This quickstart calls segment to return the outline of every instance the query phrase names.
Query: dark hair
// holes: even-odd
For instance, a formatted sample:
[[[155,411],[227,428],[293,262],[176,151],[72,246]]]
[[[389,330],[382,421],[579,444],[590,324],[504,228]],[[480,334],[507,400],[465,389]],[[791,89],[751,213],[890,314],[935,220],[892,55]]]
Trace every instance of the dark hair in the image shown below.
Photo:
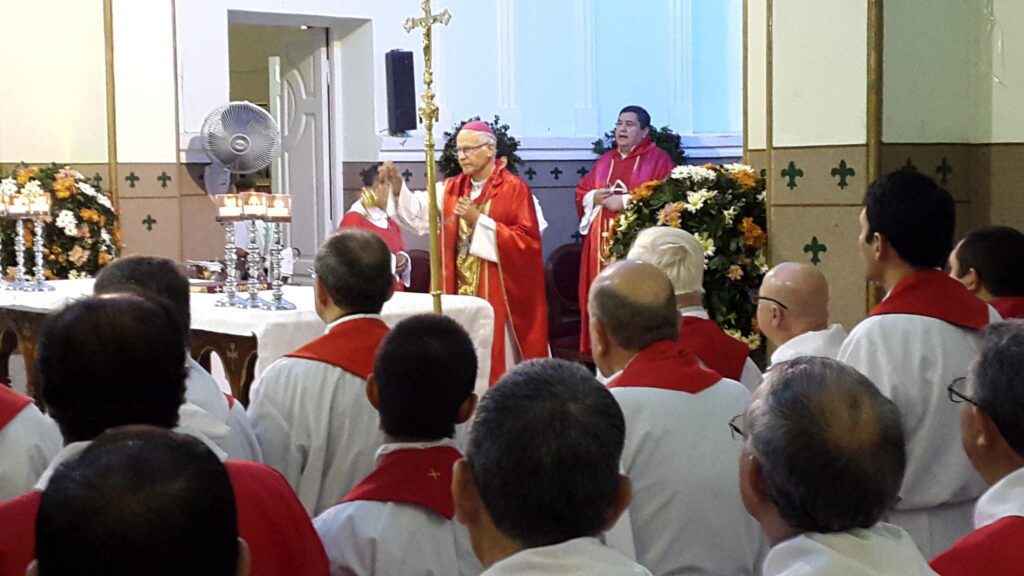
[[[478,366],[473,341],[461,325],[447,317],[434,314],[423,314],[408,318],[395,325],[382,342],[377,352],[374,370],[378,388],[379,410],[382,429],[389,435],[436,439],[453,436],[460,407],[473,392]]]
[[[951,270],[956,276],[962,278],[971,268],[975,269],[981,283],[990,294],[997,298],[1016,296],[1024,296],[1024,234],[1014,228],[1006,226],[986,226],[972,230],[966,235],[956,250],[956,258],[958,262],[958,270]]]
[[[629,105],[620,110],[619,115],[620,116],[624,113],[635,113],[640,124],[641,129],[650,127],[651,123],[651,119],[649,113],[642,107],[635,105]]]
[[[748,448],[760,464],[767,496],[788,525],[800,531],[826,533],[871,527],[895,503],[904,475],[906,460],[905,443],[899,410],[863,375],[851,367],[832,359],[817,357],[802,357],[773,366],[768,375],[770,384],[759,403],[753,402],[746,416]]]
[[[248,177],[243,176],[238,178],[235,182],[235,187],[237,191],[251,191],[256,189],[256,184],[254,180]]]
[[[372,186],[377,178],[381,164],[377,163],[369,166],[364,170],[360,174],[364,186]]]
[[[393,284],[391,265],[391,254],[385,242],[377,234],[357,228],[343,227],[336,232],[321,245],[314,260],[315,273],[322,281],[334,303],[350,313],[361,313],[378,314],[390,295]]]
[[[95,294],[105,294],[119,292],[143,292],[153,294],[169,302],[174,308],[184,332],[184,337],[188,340],[190,321],[190,293],[188,277],[183,266],[169,259],[160,257],[136,255],[119,258],[103,268],[97,276],[93,289]]]
[[[611,285],[601,284],[594,291],[590,306],[590,312],[593,317],[605,325],[611,339],[624,349],[639,351],[656,342],[666,340],[677,341],[679,336],[678,317],[674,293],[667,275],[664,280],[665,286],[656,288],[664,290],[665,296],[659,303],[637,302],[622,294]]]
[[[525,547],[547,546],[580,537],[595,536],[605,528],[618,494],[620,460],[624,442],[625,426],[622,411],[613,396],[581,365],[557,359],[538,359],[520,364],[504,375],[482,400],[474,417],[466,459],[481,498],[499,532]]]
[[[990,325],[983,333],[981,351],[975,374],[973,391],[974,399],[991,418],[1010,447],[1020,456],[1024,458],[1024,388],[1021,384],[1021,376],[1024,372],[1024,321],[1010,320]]]
[[[80,456],[60,464],[41,497],[36,524],[36,553],[40,575],[170,576],[184,574],[200,576],[233,576],[237,570],[239,544],[235,498],[227,470],[215,455],[199,440],[156,428],[139,426],[118,429],[101,435]]]
[[[37,372],[40,376],[42,397],[67,442],[93,439],[108,428],[130,424],[146,424],[166,428],[173,428],[178,423],[178,410],[185,397],[186,349],[177,315],[171,305],[157,297],[138,294],[113,294],[88,297],[75,301],[49,316],[43,323],[38,341]]]
[[[956,220],[954,200],[947,191],[937,185],[934,180],[915,171],[899,170],[888,174],[870,184],[863,200],[868,226],[868,235],[881,234],[891,244],[902,260],[916,269],[938,268],[943,266],[952,247]]]

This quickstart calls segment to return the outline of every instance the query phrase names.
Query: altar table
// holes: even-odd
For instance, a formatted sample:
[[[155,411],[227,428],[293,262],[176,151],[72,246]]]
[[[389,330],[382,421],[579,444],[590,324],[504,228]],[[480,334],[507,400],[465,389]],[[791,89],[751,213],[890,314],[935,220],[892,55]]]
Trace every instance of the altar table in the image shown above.
[[[325,325],[315,313],[313,290],[311,286],[284,286],[284,298],[297,306],[295,311],[278,311],[251,310],[216,307],[223,294],[191,293],[191,355],[209,370],[211,354],[216,354],[220,359],[233,394],[246,405],[251,384],[272,362],[325,332]],[[35,394],[36,379],[32,365],[34,361],[36,332],[44,315],[75,299],[92,293],[93,280],[61,280],[49,282],[57,290],[49,292],[0,291],[0,378],[7,378],[9,356],[17,345],[23,354],[29,379],[29,394]],[[474,342],[479,362],[476,392],[481,395],[488,387],[493,335],[493,310],[486,300],[468,296],[442,295],[443,313],[459,322],[467,331]],[[383,319],[390,326],[409,316],[432,311],[432,297],[428,294],[397,292],[382,310]],[[262,291],[259,296],[269,300],[272,292]]]

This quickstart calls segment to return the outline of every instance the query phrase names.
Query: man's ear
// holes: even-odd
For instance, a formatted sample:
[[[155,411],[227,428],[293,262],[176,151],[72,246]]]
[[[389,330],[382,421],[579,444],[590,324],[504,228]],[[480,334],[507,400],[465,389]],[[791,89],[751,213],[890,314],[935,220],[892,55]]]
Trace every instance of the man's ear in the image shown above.
[[[872,246],[875,260],[878,261],[889,257],[893,250],[892,246],[884,236],[877,232],[873,233],[873,241]]]
[[[458,410],[456,424],[461,424],[467,421],[472,416],[478,402],[477,394],[471,393],[460,406]]]
[[[748,513],[755,518],[760,518],[761,512],[767,507],[775,507],[768,497],[762,470],[759,462],[755,457],[744,450],[740,457],[745,459],[740,466],[740,489],[743,502]]]
[[[608,531],[612,529],[621,516],[631,504],[632,496],[632,491],[631,480],[627,475],[620,474],[615,503],[608,513],[604,531]]]
[[[366,380],[365,389],[365,393],[368,400],[375,410],[379,410],[379,393],[377,381],[374,374],[372,372]]]
[[[38,576],[39,572],[38,563],[37,559],[33,559],[28,565],[25,572],[26,576]]]
[[[473,525],[478,525],[486,511],[478,492],[472,472],[464,457],[454,463],[452,485],[451,487],[456,516],[460,523],[468,526]]]
[[[333,301],[330,296],[322,279],[318,276],[314,278],[314,296],[321,309],[325,309],[331,305],[333,305]]]
[[[251,569],[251,554],[246,541],[240,537],[238,539],[238,561],[237,576],[249,576]]]
[[[967,288],[970,292],[975,293],[979,292],[983,287],[978,274],[975,268],[971,267],[963,277],[959,279]]]

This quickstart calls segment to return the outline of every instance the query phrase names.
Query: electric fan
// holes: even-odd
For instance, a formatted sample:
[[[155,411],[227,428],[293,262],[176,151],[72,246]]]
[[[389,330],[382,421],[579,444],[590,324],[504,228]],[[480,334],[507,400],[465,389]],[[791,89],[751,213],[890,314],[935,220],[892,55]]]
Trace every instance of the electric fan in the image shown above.
[[[223,104],[212,111],[205,119],[200,134],[202,146],[211,159],[211,164],[205,169],[204,180],[206,191],[213,195],[226,193],[230,185],[230,173],[246,174],[258,171],[268,166],[280,154],[281,140],[280,132],[272,116],[261,108],[249,102],[241,101]]]

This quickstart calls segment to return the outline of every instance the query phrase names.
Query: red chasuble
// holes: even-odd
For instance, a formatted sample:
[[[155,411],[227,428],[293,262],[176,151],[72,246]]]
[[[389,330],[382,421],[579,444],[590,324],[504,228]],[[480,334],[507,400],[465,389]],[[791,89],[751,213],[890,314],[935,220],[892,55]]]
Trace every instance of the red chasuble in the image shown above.
[[[365,317],[346,321],[336,325],[326,334],[306,344],[286,356],[328,363],[356,375],[365,380],[373,371],[376,350],[389,329],[385,323],[377,318]]]
[[[647,182],[666,178],[674,167],[671,158],[666,152],[655,145],[649,135],[623,159],[617,149],[608,151],[598,159],[594,166],[580,181],[576,188],[575,197],[578,215],[581,219],[584,211],[582,202],[587,193],[596,188],[608,188],[620,180],[630,191]],[[581,352],[590,354],[589,317],[587,306],[589,289],[593,280],[604,267],[601,251],[603,234],[607,232],[611,223],[621,213],[601,208],[594,220],[584,240],[580,271],[579,298],[582,316],[581,327]]]
[[[690,316],[682,316],[681,321],[679,343],[694,353],[707,367],[725,377],[739,382],[750,350],[748,345],[723,332],[713,320]]]
[[[701,366],[694,354],[677,342],[665,340],[650,345],[633,358],[621,374],[608,384],[607,388],[632,387],[647,387],[696,394],[710,387],[721,379],[720,375]]]
[[[1019,318],[1024,318],[1024,297],[1006,297],[999,298],[989,302],[1000,314],[1004,319]]]
[[[328,560],[320,540],[305,510],[283,477],[271,468],[257,463],[245,461],[229,461],[225,463],[234,491],[238,516],[239,536],[247,542],[252,556],[251,576],[277,576],[285,574],[297,574],[326,576],[329,572]],[[0,576],[19,576],[25,574],[25,567],[34,557],[36,516],[42,492],[35,491],[0,504]]]
[[[943,576],[1018,576],[1024,572],[1024,517],[1016,516],[1009,516],[972,532],[963,537],[947,550],[934,558],[930,563],[931,568]]]
[[[449,520],[454,517],[454,505],[451,490],[453,464],[463,456],[457,449],[446,445],[422,449],[413,448],[397,450],[384,455],[376,469],[356,486],[341,502],[365,500],[387,502],[401,502],[419,505],[433,511]]]
[[[885,299],[876,306],[868,316],[875,316],[885,314],[908,314],[935,318],[957,326],[973,329],[982,329],[989,323],[989,314],[988,305],[966,289],[961,283],[941,271],[929,269],[914,273],[897,283]]]
[[[532,193],[524,181],[496,166],[475,203],[479,206],[490,202],[486,215],[495,221],[498,258],[497,263],[480,259],[480,276],[476,294],[491,303],[495,317],[490,380],[492,385],[506,370],[505,348],[506,320],[511,320],[514,336],[524,359],[548,357],[546,300],[541,239]],[[470,197],[471,181],[469,176],[461,174],[445,181],[443,220],[441,235],[442,282],[445,294],[457,294],[456,266],[459,219],[454,214],[459,197]]]
[[[26,406],[32,402],[31,398],[23,395],[15,391],[4,385],[0,384],[0,429],[2,429],[22,411]]]

